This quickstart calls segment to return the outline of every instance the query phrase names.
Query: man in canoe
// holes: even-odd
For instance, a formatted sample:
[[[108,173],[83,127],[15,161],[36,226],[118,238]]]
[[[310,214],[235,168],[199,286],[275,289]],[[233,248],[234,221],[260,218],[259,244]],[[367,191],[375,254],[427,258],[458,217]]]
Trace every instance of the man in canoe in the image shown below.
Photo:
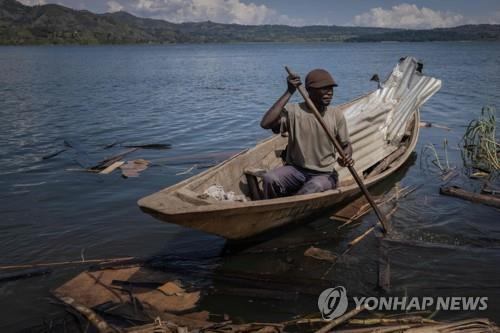
[[[264,115],[261,121],[261,127],[265,129],[272,129],[274,133],[288,133],[288,145],[286,151],[286,162],[284,166],[268,171],[263,178],[265,199],[294,195],[299,195],[320,192],[335,188],[338,184],[338,175],[334,168],[335,162],[335,149],[318,121],[305,103],[293,104],[288,102],[301,83],[300,77],[292,74],[287,77],[287,90]],[[351,145],[345,119],[343,113],[330,105],[333,97],[333,90],[337,85],[330,73],[322,69],[316,69],[307,74],[305,82],[307,92],[326,123],[341,145],[347,158],[344,160],[339,157],[338,162],[341,166],[353,165]]]

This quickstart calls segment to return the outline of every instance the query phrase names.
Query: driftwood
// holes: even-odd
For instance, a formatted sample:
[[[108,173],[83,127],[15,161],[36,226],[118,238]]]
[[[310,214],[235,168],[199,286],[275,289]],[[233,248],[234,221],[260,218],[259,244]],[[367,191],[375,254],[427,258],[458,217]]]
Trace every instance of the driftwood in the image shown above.
[[[486,184],[485,185],[481,190],[481,193],[484,194],[495,196],[500,196],[500,189],[498,188],[493,188]]]
[[[380,223],[377,223],[375,226],[371,227],[364,232],[364,233],[357,237],[353,240],[349,242],[347,247],[336,259],[333,263],[323,274],[321,278],[325,279],[327,275],[328,275],[335,265],[338,259],[349,253],[352,248],[361,241],[374,231],[377,227],[380,228]],[[391,211],[386,214],[388,218],[397,210],[397,204]]]
[[[123,161],[119,161],[115,162],[98,173],[103,174],[109,174],[118,168],[122,166],[125,162]]]
[[[331,252],[330,251],[311,246],[304,252],[304,256],[310,257],[318,260],[322,260],[326,261],[333,262],[337,259],[337,256]]]
[[[62,149],[58,151],[44,156],[43,155],[42,160],[46,160],[54,157],[66,151],[68,149]]]
[[[119,166],[122,172],[122,177],[126,178],[133,177],[138,177],[140,172],[143,171],[148,168],[148,167],[150,163],[148,160],[142,159],[138,159],[131,161],[127,161],[127,163],[123,165]]]
[[[444,129],[448,131],[452,130],[450,128],[446,126],[433,123],[420,121],[419,126],[421,128],[432,128],[430,127]]]
[[[171,148],[171,144],[139,144],[137,145],[124,145],[124,147],[129,148],[134,148],[151,149],[169,149]]]
[[[51,269],[41,268],[28,268],[30,269],[26,269],[10,272],[0,274],[0,282],[9,281],[27,278],[44,275],[51,273]]]
[[[433,324],[438,322],[433,320],[424,318],[420,316],[406,316],[408,317],[394,318],[377,318],[355,319],[350,319],[347,324],[354,325],[377,325],[400,324]]]
[[[418,324],[403,324],[401,325],[394,325],[378,327],[363,328],[351,329],[337,330],[334,332],[339,333],[382,333],[401,332],[405,332],[405,331],[414,327],[418,326]]]
[[[441,175],[441,180],[445,182],[446,182],[451,179],[459,175],[456,169],[450,169],[446,171]]]
[[[365,308],[364,304],[358,308],[356,308],[345,314],[340,317],[333,320],[323,327],[315,332],[316,333],[326,333],[330,331],[333,328],[345,322],[355,316],[361,312],[365,309]]]
[[[371,207],[364,197],[359,197],[331,215],[330,219],[339,221],[344,223],[338,227],[340,229],[348,225],[363,216],[371,212]],[[375,202],[380,206],[403,198],[415,191],[418,187],[416,186],[399,188],[398,184],[386,194],[379,196],[375,196]],[[392,211],[387,214],[390,215],[395,212]]]
[[[250,272],[245,272],[225,270],[218,270],[211,278],[225,286],[230,284],[252,288],[257,288],[269,290],[286,290],[286,292],[297,292],[302,294],[317,295],[323,290],[331,286],[330,282],[324,280],[309,278],[289,277],[277,276],[270,274],[253,274]]]
[[[133,260],[138,258],[134,257],[123,257],[121,258],[99,259],[93,259],[73,261],[52,262],[46,263],[22,264],[14,265],[10,265],[0,266],[0,270],[9,269],[34,268],[37,267],[48,267],[65,265],[78,264],[101,263],[115,263]]]
[[[422,327],[417,327],[410,329],[405,332],[410,333],[430,333],[453,332],[478,332],[476,333],[485,332],[499,332],[498,326],[496,327],[487,319],[481,318],[476,319],[472,319],[449,323],[429,325]]]
[[[55,297],[81,314],[101,333],[114,333],[119,331],[113,328],[97,314],[91,309],[80,304],[72,298],[60,295],[61,294],[54,293]]]
[[[123,159],[123,157],[139,149],[140,148],[131,148],[105,159],[91,167],[89,168],[94,170],[96,169],[100,170],[101,169],[106,168],[114,163]]]
[[[456,197],[469,201],[476,202],[495,207],[500,208],[500,198],[492,195],[475,193],[464,190],[456,186],[450,187],[440,187],[440,194]]]

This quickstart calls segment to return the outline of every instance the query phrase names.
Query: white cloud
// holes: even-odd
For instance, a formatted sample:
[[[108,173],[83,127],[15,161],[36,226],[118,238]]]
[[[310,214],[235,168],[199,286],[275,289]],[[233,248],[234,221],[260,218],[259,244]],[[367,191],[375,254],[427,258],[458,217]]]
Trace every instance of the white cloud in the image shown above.
[[[108,9],[108,13],[109,11],[111,13],[120,11],[124,9],[124,7],[119,3],[116,1],[112,0],[107,2]]]
[[[20,2],[25,5],[30,6],[38,5],[42,5],[46,4],[46,0],[17,0]]]
[[[500,11],[495,11],[497,12],[492,13],[488,19],[486,21],[487,23],[492,24],[500,24]]]
[[[232,23],[252,25],[257,24],[277,24],[300,25],[304,22],[299,19],[293,19],[285,15],[278,14],[275,10],[264,5],[257,5],[253,3],[244,3],[239,0],[135,0],[131,5],[124,8],[138,15],[167,20],[172,22],[205,21],[209,20],[214,22],[225,23]]]
[[[370,9],[370,11],[354,17],[354,25],[361,26],[381,27],[392,28],[425,29],[449,27],[460,25],[466,23],[463,16],[457,13],[436,11],[429,8],[423,7],[419,8],[414,4],[410,4],[404,3],[393,7],[387,10],[380,7]]]

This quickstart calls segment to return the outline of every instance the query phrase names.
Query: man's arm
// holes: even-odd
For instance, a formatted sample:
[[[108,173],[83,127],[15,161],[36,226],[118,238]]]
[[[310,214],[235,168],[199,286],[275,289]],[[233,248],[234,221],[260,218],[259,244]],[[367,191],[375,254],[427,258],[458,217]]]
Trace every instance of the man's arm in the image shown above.
[[[346,155],[346,160],[343,159],[339,157],[338,161],[341,166],[343,167],[352,166],[354,165],[354,161],[352,158],[352,146],[350,142],[347,142],[342,145],[343,150],[345,157]]]
[[[262,119],[260,124],[262,128],[267,129],[271,129],[276,128],[279,123],[280,117],[281,112],[299,85],[301,84],[300,77],[295,75],[289,75],[287,79],[287,83],[288,87],[286,92],[278,99],[264,115]]]
[[[354,162],[352,158],[352,146],[350,142],[347,127],[346,121],[343,113],[340,113],[340,117],[338,118],[337,129],[337,136],[336,134],[337,139],[341,145],[345,156],[347,156],[345,160],[339,157],[338,160],[339,163],[342,167],[353,166]]]

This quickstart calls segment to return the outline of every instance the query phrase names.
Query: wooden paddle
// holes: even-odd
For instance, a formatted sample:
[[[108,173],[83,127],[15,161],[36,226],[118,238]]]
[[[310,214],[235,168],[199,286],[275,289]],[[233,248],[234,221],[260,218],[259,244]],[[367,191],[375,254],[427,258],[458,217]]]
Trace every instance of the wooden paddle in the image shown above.
[[[301,84],[297,89],[304,99],[306,103],[309,108],[313,113],[330,140],[333,144],[336,150],[342,159],[347,160],[343,150],[341,146],[337,140],[332,134],[329,129],[326,125],[316,107],[305,90]],[[353,166],[349,165],[347,167],[355,180],[357,184],[363,193],[375,212],[382,226],[383,233],[386,233],[390,231],[390,227],[388,223],[386,218],[379,209],[363,182],[356,171]],[[285,68],[289,75],[293,74],[291,70],[285,65]]]

